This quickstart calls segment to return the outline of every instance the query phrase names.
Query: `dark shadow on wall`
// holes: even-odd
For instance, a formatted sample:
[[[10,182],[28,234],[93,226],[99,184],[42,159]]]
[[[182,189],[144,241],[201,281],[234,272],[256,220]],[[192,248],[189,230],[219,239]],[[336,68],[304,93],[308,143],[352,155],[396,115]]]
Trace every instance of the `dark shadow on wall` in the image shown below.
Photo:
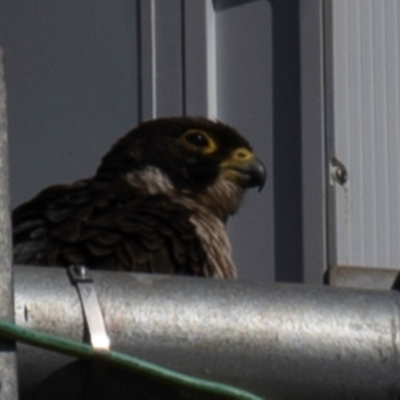
[[[303,282],[303,246],[302,221],[301,130],[300,77],[300,35],[299,4],[298,0],[271,0],[273,15],[273,86],[274,162],[274,186],[275,248],[275,275],[277,281]]]

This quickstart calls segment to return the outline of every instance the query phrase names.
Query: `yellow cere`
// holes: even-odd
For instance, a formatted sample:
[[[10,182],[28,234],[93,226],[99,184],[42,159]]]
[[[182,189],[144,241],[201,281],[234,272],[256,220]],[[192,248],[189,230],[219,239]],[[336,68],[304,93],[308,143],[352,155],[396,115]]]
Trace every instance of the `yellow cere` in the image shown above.
[[[242,147],[237,149],[232,152],[229,158],[219,165],[223,168],[230,168],[235,167],[246,164],[253,161],[255,157],[253,153],[253,152],[246,148]]]
[[[249,150],[245,148],[237,148],[230,157],[232,161],[244,162],[254,159],[254,154]]]

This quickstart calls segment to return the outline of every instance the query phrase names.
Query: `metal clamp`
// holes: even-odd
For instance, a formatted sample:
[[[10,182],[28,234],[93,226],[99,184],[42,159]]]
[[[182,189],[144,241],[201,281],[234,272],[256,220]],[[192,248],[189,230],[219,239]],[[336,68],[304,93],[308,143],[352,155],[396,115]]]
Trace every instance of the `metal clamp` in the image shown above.
[[[73,265],[68,270],[70,278],[77,288],[80,298],[90,337],[90,342],[94,350],[100,353],[108,353],[110,349],[110,339],[106,330],[103,316],[100,307],[93,280],[87,267],[80,265]]]

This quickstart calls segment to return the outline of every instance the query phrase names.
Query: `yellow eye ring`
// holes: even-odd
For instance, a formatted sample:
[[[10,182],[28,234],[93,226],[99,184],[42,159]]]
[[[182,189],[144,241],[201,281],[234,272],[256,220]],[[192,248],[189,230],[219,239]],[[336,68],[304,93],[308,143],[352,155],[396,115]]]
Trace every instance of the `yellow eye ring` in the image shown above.
[[[185,132],[181,138],[186,142],[200,150],[203,154],[207,154],[211,153],[215,151],[217,147],[215,142],[209,135],[209,134],[204,131],[194,129]]]

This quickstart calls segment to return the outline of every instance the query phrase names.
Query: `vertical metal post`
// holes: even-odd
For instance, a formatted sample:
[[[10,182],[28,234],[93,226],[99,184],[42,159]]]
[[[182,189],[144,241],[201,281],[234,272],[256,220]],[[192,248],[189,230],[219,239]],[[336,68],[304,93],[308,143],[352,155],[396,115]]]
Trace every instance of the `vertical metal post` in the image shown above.
[[[0,47],[0,317],[9,320],[13,320],[13,296],[12,273],[11,269],[12,263],[11,241],[10,228],[10,201],[8,175],[8,149],[7,130],[6,107],[6,93],[4,79],[4,73],[2,51]],[[0,340],[0,399],[7,400],[17,399],[16,356],[14,343],[4,340]]]
[[[303,250],[303,282],[310,284],[322,284],[324,271],[327,267],[326,208],[325,135],[324,93],[323,20],[323,0],[301,0],[299,4],[300,10],[301,80],[301,124],[302,134],[301,138],[302,154],[302,208]]]
[[[183,88],[182,31],[182,5],[180,0],[163,1],[159,0],[139,0],[138,5],[139,67],[139,84],[140,122],[159,117],[172,116],[179,116],[184,114]]]
[[[184,73],[185,81],[184,85],[185,93],[185,110],[187,115],[202,115],[212,118],[217,118],[217,88],[216,65],[216,41],[215,12],[212,0],[207,0],[198,2],[187,0],[183,0],[183,11],[184,61],[185,69]]]

